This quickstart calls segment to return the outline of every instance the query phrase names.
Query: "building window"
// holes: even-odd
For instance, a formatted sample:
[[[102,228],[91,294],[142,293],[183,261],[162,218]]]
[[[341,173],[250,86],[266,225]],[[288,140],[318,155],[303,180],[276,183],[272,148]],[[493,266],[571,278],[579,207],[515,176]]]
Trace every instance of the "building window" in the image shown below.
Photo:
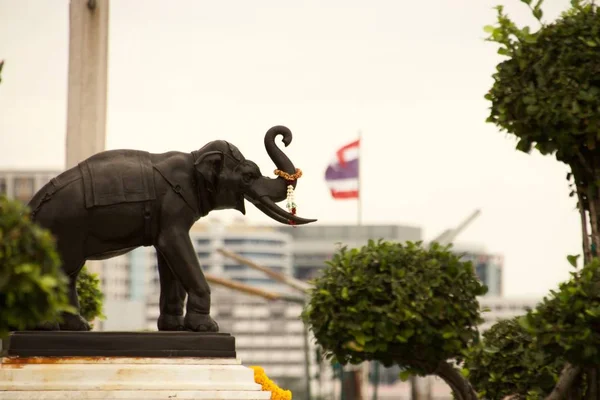
[[[279,253],[258,252],[240,252],[239,254],[244,257],[253,257],[270,258],[274,258],[279,259],[283,258],[283,254]]]
[[[488,281],[487,270],[487,264],[483,263],[481,263],[476,266],[476,274],[481,282],[486,285],[490,284],[489,283]]]
[[[233,271],[241,271],[246,269],[247,267],[243,265],[235,264],[231,265],[224,265],[224,271],[230,272]]]
[[[197,252],[198,257],[201,258],[208,258],[210,256],[210,252]]]
[[[240,279],[235,279],[235,280],[243,283],[252,284],[271,284],[275,282],[270,279],[266,278],[238,278]]]
[[[7,195],[7,186],[6,179],[0,177],[0,196],[3,195]]]
[[[35,188],[35,183],[33,177],[14,177],[14,198],[24,203],[27,203],[33,197]]]
[[[225,239],[224,241],[225,245],[240,245],[244,244],[257,245],[255,244],[262,245],[283,245],[286,243],[280,240],[260,239],[256,239],[237,238],[233,239]]]
[[[308,266],[304,265],[300,266],[296,266],[294,269],[294,277],[301,280],[310,280],[315,278],[319,276],[322,271],[325,265],[323,262],[322,266]]]

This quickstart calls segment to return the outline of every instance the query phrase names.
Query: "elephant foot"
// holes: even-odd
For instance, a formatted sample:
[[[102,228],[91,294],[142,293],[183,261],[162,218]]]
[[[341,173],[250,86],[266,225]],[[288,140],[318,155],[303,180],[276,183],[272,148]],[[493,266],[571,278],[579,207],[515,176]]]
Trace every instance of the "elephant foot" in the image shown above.
[[[219,328],[218,324],[213,320],[209,314],[201,314],[187,312],[184,321],[185,328],[192,331],[199,332],[218,332]]]
[[[186,330],[183,316],[169,315],[165,314],[161,314],[158,319],[157,324],[159,331],[184,331]]]
[[[67,331],[90,331],[91,327],[89,323],[81,316],[76,314],[64,313],[62,322],[59,322],[60,330]]]
[[[58,322],[46,321],[37,325],[33,330],[40,331],[55,331],[60,330],[60,328]]]

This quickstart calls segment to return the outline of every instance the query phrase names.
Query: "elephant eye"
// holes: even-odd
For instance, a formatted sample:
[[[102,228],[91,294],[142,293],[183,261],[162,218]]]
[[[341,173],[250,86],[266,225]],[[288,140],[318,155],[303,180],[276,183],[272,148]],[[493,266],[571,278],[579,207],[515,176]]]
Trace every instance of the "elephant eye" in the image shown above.
[[[242,178],[243,182],[247,184],[251,182],[252,178],[252,174],[248,173],[244,173],[242,176]]]

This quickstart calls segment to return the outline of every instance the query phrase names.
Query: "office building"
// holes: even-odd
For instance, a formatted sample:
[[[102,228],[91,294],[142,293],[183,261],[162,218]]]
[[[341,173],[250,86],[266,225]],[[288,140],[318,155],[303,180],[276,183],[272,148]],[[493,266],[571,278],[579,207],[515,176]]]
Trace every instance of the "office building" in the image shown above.
[[[472,262],[475,272],[478,277],[488,288],[487,296],[493,296],[497,297],[503,295],[503,271],[504,259],[502,255],[490,253],[482,245],[464,244],[459,243],[453,246],[453,251],[457,254],[462,254],[462,260]]]
[[[350,248],[359,247],[367,244],[370,239],[376,240],[381,239],[401,242],[422,240],[422,230],[418,227],[399,225],[358,225],[354,226],[342,225],[327,225],[319,224],[304,226],[297,228],[284,226],[278,227],[279,231],[289,234],[293,240],[293,255],[294,275],[297,279],[306,280],[314,278],[326,266],[325,262],[330,260],[335,251],[342,245],[346,245]]]
[[[10,199],[18,200],[24,203],[28,203],[35,193],[54,177],[60,173],[60,171],[50,170],[0,170],[0,196],[4,195]]]

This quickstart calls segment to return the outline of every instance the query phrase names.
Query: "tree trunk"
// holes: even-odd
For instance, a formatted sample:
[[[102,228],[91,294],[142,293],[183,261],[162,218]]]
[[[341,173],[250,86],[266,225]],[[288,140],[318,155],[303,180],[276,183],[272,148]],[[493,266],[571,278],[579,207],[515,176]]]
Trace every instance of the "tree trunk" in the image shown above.
[[[581,220],[582,235],[584,256],[584,266],[591,261],[591,254],[590,238],[588,232],[588,220],[586,212],[584,208],[583,196],[582,195],[578,188],[577,190],[578,198],[578,206],[580,214]]]
[[[584,375],[585,375],[583,371],[580,371],[577,375],[570,388],[568,392],[568,397],[567,395],[568,400],[579,400],[583,399],[583,381]]]
[[[598,397],[598,375],[597,377],[598,370],[595,366],[594,368],[590,368],[586,371],[587,379],[587,383],[586,400],[596,400]]]
[[[460,372],[446,361],[443,361],[439,363],[435,373],[445,381],[452,389],[458,400],[477,400],[478,398],[476,393],[469,382],[460,373]]]
[[[592,243],[594,244],[596,252],[600,251],[600,238],[598,226],[598,217],[597,213],[598,209],[598,198],[596,193],[591,187],[588,191],[588,196],[589,212],[591,229]]]
[[[572,386],[580,371],[580,367],[571,365],[572,364],[567,363],[563,369],[560,376],[558,381],[552,392],[547,396],[545,400],[561,400],[565,398],[568,392]]]

